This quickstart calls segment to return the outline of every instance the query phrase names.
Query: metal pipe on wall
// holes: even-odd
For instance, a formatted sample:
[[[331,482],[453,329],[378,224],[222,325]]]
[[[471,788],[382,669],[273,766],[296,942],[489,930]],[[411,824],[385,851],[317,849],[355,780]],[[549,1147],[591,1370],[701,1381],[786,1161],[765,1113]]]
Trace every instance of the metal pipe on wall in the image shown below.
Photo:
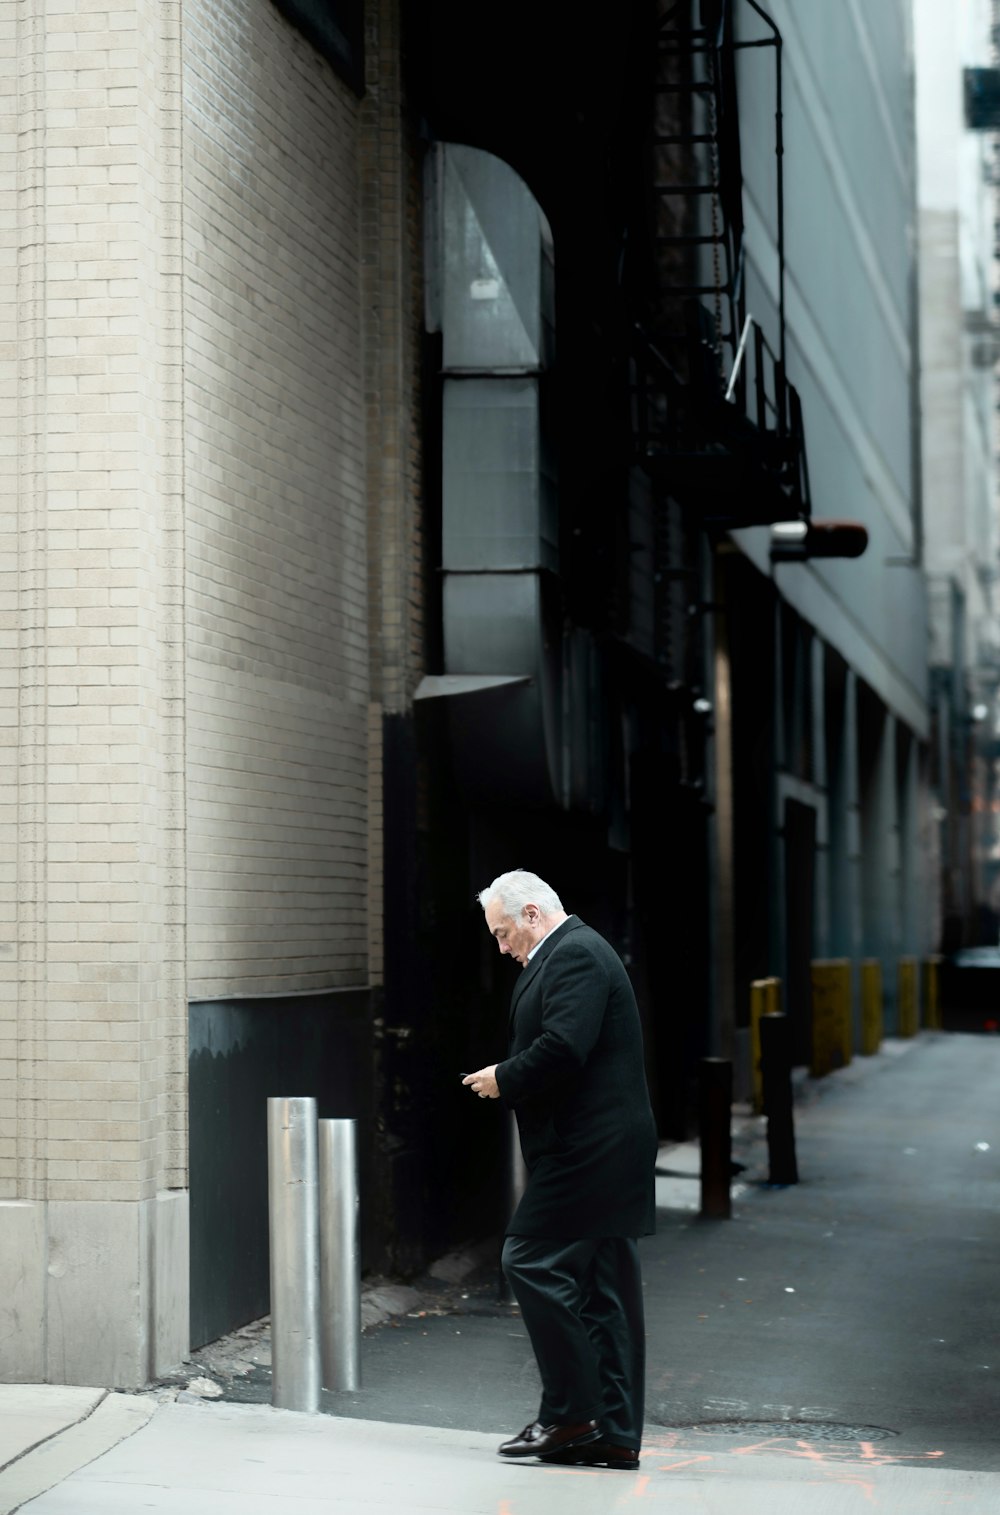
[[[304,1097],[269,1097],[267,1102],[271,1321],[272,1349],[272,1406],[315,1413],[320,1407],[320,1294],[316,1100]]]
[[[318,1122],[319,1144],[321,1341],[322,1383],[327,1389],[354,1390],[360,1388],[361,1273],[356,1121],[352,1119],[325,1119]]]

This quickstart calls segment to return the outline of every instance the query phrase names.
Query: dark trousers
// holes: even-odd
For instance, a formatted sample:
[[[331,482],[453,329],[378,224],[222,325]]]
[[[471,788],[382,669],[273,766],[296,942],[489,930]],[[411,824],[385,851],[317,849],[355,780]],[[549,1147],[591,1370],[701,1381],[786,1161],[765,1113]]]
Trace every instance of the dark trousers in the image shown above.
[[[640,1448],[644,1409],[645,1333],[638,1246],[633,1238],[568,1240],[515,1235],[506,1237],[501,1261],[520,1309],[538,1363],[543,1389],[538,1419],[543,1424],[569,1424],[597,1419],[604,1439],[617,1446]]]

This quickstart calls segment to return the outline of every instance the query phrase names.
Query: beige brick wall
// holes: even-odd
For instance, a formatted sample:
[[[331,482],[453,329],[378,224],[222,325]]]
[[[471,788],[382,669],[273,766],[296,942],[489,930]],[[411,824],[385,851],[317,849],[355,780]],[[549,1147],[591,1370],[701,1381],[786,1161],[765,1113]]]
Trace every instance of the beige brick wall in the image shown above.
[[[173,238],[177,219],[176,151],[177,7],[169,0],[125,0],[112,11],[93,0],[26,0],[0,5],[0,193],[5,213],[0,225],[3,542],[0,654],[0,804],[4,937],[0,954],[0,1198],[139,1200],[184,1180],[183,819],[180,727],[182,682],[180,483],[174,313],[178,294]]]
[[[189,980],[192,997],[357,985],[367,983],[368,665],[363,367],[360,300],[359,101],[266,0],[184,0],[184,260]]]
[[[0,881],[0,1197],[137,1199],[186,1181],[186,996],[354,985],[379,979],[381,946],[381,714],[405,712],[423,664],[422,574],[419,503],[419,164],[404,124],[396,0],[373,0],[368,18],[368,95],[362,104],[266,0],[130,0],[110,11],[98,0],[0,0],[0,334]]]
[[[263,0],[0,0],[0,1005],[0,1377],[134,1384],[183,1356],[186,1327],[186,997],[354,986],[378,980],[381,937],[382,711],[405,712],[423,665],[422,576],[419,515],[419,182],[416,153],[402,123],[397,0],[369,5],[370,96],[363,105],[267,1]]]
[[[11,230],[11,211],[17,214],[19,114],[18,86],[20,66],[28,67],[28,56],[18,65],[18,6],[11,0],[0,3],[0,202],[7,213],[0,227],[0,921],[0,1194],[13,1194],[17,1179],[17,1088],[20,1041],[28,1035],[27,1017],[22,1024],[18,992],[18,825],[19,707],[21,677],[18,540],[18,446],[20,434],[17,277],[20,242],[17,223]]]

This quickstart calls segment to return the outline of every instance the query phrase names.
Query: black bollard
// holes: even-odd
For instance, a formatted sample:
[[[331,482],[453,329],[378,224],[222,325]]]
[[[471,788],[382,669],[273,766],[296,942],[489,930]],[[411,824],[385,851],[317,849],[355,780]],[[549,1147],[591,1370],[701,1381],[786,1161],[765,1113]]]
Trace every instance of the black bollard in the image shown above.
[[[798,1182],[794,1127],[791,1073],[791,1029],[786,1014],[764,1015],[760,1020],[761,1056],[764,1114],[767,1118],[767,1133],[769,1160],[769,1181],[773,1184],[790,1185]]]
[[[699,1078],[699,1099],[701,1166],[701,1216],[708,1218],[731,1218],[730,1186],[732,1173],[731,1148],[732,1062],[717,1058],[703,1058],[700,1063]]]

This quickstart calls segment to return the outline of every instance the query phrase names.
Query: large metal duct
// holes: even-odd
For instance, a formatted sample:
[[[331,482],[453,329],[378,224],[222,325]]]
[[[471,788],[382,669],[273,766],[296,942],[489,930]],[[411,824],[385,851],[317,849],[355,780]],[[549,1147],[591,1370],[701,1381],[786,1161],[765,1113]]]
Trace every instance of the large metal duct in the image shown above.
[[[562,619],[558,595],[558,502],[544,415],[545,375],[554,358],[554,290],[552,244],[548,225],[530,190],[506,163],[480,150],[448,144],[432,151],[428,177],[428,326],[442,334],[442,549],[445,676],[424,680],[417,698],[446,697],[456,764],[471,791],[529,804],[568,803],[571,774],[562,749]]]

